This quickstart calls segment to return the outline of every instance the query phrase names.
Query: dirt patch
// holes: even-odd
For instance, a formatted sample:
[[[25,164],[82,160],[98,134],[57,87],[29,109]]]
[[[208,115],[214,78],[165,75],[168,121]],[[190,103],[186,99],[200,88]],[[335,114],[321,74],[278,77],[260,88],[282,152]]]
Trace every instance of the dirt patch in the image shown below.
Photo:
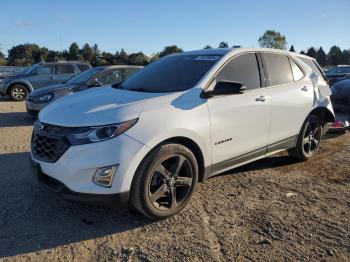
[[[297,162],[283,153],[230,171],[208,180],[205,184],[199,184],[194,196],[188,207],[178,215],[160,222],[152,222],[129,210],[113,210],[68,202],[37,184],[30,171],[28,162],[29,142],[32,130],[32,120],[26,115],[24,104],[2,99],[0,105],[0,259],[8,260],[107,261],[115,260],[130,261],[223,261],[227,260],[242,261],[292,261],[301,260],[324,261],[350,261],[350,134],[324,140],[319,151],[312,160],[303,163]]]

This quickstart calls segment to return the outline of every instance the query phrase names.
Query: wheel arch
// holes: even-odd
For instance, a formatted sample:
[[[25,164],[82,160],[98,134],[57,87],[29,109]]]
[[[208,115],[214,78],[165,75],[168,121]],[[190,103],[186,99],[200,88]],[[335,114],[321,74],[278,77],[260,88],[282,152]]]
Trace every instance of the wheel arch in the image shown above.
[[[18,81],[13,81],[15,82],[11,82],[7,87],[6,94],[9,95],[10,95],[10,91],[13,86],[19,84],[17,85],[21,85],[23,86],[27,89],[28,93],[32,92],[33,89],[32,88],[30,84],[26,82]]]
[[[205,181],[206,175],[207,170],[205,166],[204,157],[203,153],[199,145],[193,140],[187,137],[179,136],[175,137],[172,137],[165,140],[157,145],[158,146],[165,143],[174,143],[182,145],[188,148],[195,156],[198,164],[198,168],[199,172],[198,181],[201,182]]]
[[[147,146],[146,152],[142,153],[142,157],[140,158],[139,158],[137,166],[135,170],[136,173],[136,171],[144,160],[146,159],[149,154],[151,154],[154,149],[164,144],[173,143],[179,144],[184,146],[188,148],[193,153],[196,158],[198,165],[199,174],[198,175],[198,181],[201,182],[205,181],[206,178],[210,170],[206,167],[209,165],[208,160],[206,160],[204,154],[205,154],[198,143],[193,139],[188,137],[180,136],[169,136],[157,141],[156,143],[154,140],[152,144]]]
[[[328,108],[324,107],[316,107],[318,108],[314,108],[309,114],[310,115],[315,115],[319,117],[323,125],[327,123],[330,123],[335,121],[335,117],[334,115]]]

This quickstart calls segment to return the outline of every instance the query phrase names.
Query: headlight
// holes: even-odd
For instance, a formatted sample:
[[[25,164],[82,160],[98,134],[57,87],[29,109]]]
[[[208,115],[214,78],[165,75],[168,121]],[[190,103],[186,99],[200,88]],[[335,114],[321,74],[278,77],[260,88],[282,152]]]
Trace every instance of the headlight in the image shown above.
[[[50,93],[49,94],[45,94],[37,97],[29,97],[29,99],[35,102],[46,102],[50,101],[53,97],[54,95]]]
[[[78,145],[98,142],[107,140],[115,137],[123,133],[129,129],[137,123],[138,119],[135,119],[127,121],[118,124],[114,124],[110,125],[94,127],[85,127],[79,128],[71,133],[67,137],[72,145]]]

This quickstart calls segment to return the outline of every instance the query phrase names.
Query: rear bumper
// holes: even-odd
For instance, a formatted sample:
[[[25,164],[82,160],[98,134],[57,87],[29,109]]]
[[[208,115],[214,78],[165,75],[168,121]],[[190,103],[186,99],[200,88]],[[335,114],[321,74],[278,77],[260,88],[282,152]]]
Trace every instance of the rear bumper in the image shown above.
[[[99,194],[81,193],[75,192],[71,190],[61,182],[45,174],[42,170],[39,163],[35,162],[31,158],[29,159],[32,171],[35,175],[40,183],[44,184],[46,186],[51,190],[57,193],[67,200],[71,201],[82,202],[97,205],[101,205],[111,207],[122,207],[127,205],[129,201],[129,191],[113,194]]]

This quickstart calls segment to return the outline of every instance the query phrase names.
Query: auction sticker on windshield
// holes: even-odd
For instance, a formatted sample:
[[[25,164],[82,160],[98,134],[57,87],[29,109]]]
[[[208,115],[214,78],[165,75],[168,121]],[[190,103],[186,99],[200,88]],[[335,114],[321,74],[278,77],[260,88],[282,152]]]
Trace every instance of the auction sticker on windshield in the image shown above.
[[[221,57],[219,56],[199,56],[197,57],[193,60],[202,61],[215,61],[219,59]]]

